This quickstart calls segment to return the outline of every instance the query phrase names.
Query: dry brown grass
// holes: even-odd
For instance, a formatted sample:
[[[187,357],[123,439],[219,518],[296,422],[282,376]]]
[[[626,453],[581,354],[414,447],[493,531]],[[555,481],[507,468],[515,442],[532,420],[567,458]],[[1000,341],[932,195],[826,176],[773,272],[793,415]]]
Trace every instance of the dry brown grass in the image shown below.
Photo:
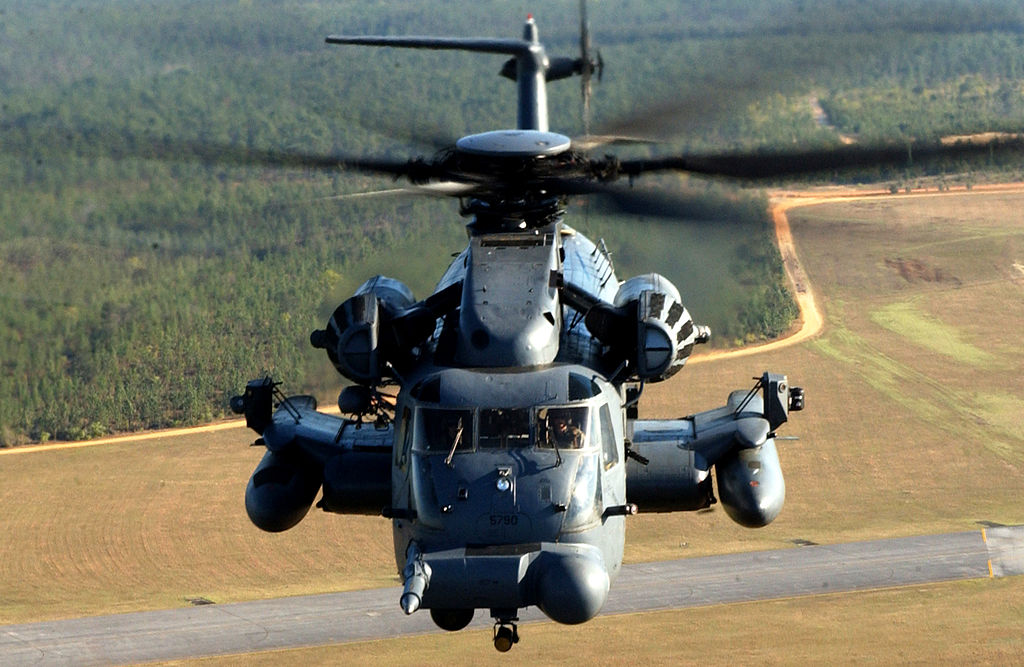
[[[977,520],[1024,524],[1024,351],[1020,346],[1024,314],[1024,275],[1013,266],[1024,262],[1023,196],[998,194],[889,199],[820,206],[790,212],[797,249],[827,314],[827,327],[817,341],[762,355],[693,366],[668,383],[649,387],[641,409],[644,416],[676,416],[721,404],[728,390],[745,386],[764,369],[783,371],[808,391],[808,409],[783,430],[801,438],[781,445],[788,486],[786,507],[775,523],[756,532],[735,526],[720,511],[704,514],[642,515],[629,521],[627,560],[638,561],[787,546],[797,539],[831,542],[978,528]],[[244,448],[250,438],[241,429],[174,439],[0,457],[0,623],[186,605],[186,597],[201,596],[220,602],[396,583],[389,525],[382,519],[330,516],[314,511],[298,528],[279,536],[261,533],[247,522],[242,504],[244,485],[261,452]],[[576,628],[531,626],[529,643],[516,648],[516,656],[550,662],[566,656],[564,641],[571,641],[581,661],[590,656],[623,663],[650,645],[647,637],[673,637],[655,648],[665,660],[824,661],[837,654],[849,660],[974,661],[1012,662],[1006,647],[1021,652],[1021,639],[1006,639],[1008,618],[1024,628],[1019,579],[604,619]],[[356,645],[307,656],[314,661],[374,660],[378,655],[418,663],[441,661],[455,651],[467,661],[494,655],[480,633]],[[903,639],[921,636],[940,640],[956,614],[970,630],[963,646],[940,644],[921,654],[900,652]],[[957,281],[909,281],[892,263],[899,257],[933,267]],[[948,353],[966,347],[922,345],[931,329],[985,355],[961,359]],[[875,313],[887,308],[901,316],[880,320]]]
[[[669,382],[648,388],[644,414],[668,417],[721,404],[727,387],[741,387],[763,369],[781,370],[807,389],[808,409],[783,428],[782,433],[801,437],[780,445],[787,482],[787,505],[778,519],[765,529],[752,531],[733,526],[718,512],[700,515],[641,516],[629,523],[627,556],[633,560],[687,556],[724,550],[787,546],[794,538],[825,542],[976,528],[979,520],[1024,524],[1024,388],[1022,332],[1024,325],[1024,281],[1013,265],[1024,261],[1024,224],[1020,216],[1024,194],[964,194],[933,197],[900,197],[797,209],[789,213],[799,253],[826,312],[827,328],[815,342],[758,356],[694,365]],[[871,315],[891,305],[910,304],[919,315],[912,324],[933,322],[932,339],[955,332],[960,346],[945,346],[957,352],[967,346],[984,354],[951,356],[941,346],[923,346],[920,326],[879,325]],[[908,281],[885,260],[899,257],[920,260],[958,279],[954,282]]]
[[[0,623],[180,606],[190,597],[205,597],[217,602],[390,585],[395,582],[390,527],[383,518],[325,516],[316,511],[293,531],[278,535],[262,533],[248,522],[243,505],[244,485],[263,452],[245,447],[251,438],[240,428],[212,434],[74,449],[0,456],[0,522],[5,538],[0,544]]]

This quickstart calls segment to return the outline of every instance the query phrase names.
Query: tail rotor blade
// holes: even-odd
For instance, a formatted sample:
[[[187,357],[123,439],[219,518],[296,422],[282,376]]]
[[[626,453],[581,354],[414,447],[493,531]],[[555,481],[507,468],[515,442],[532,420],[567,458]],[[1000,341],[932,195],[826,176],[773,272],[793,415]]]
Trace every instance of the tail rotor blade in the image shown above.
[[[582,107],[584,134],[590,136],[590,103],[592,92],[591,79],[594,69],[594,62],[591,56],[591,43],[587,15],[586,0],[580,0],[579,4],[580,22],[580,50]]]

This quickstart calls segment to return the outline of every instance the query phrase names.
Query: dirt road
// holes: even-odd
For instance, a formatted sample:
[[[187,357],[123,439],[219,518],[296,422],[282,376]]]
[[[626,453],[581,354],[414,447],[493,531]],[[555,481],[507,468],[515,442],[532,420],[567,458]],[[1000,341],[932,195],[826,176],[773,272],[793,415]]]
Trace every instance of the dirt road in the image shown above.
[[[786,274],[800,311],[799,327],[782,338],[762,344],[730,350],[722,350],[694,356],[687,362],[692,364],[750,355],[778,349],[810,339],[819,333],[823,326],[823,317],[816,303],[809,280],[799,261],[793,241],[787,215],[788,211],[793,208],[817,204],[833,200],[827,196],[788,194],[784,196],[772,196],[771,201],[771,213],[775,229],[777,245],[783,260]]]
[[[783,259],[786,273],[792,291],[796,298],[800,312],[799,327],[779,339],[762,344],[730,350],[722,350],[694,356],[687,362],[691,364],[751,355],[778,349],[805,341],[817,335],[824,325],[823,316],[816,303],[812,287],[799,261],[792,238],[787,212],[795,208],[830,203],[887,198],[899,199],[957,195],[983,195],[991,193],[1024,192],[1024,183],[1005,183],[951,188],[944,191],[937,189],[920,189],[908,193],[843,187],[827,187],[811,190],[783,190],[772,193],[770,197],[770,209],[774,224],[778,249]]]
[[[0,456],[85,447],[154,439],[169,438],[183,435],[217,431],[245,427],[245,419],[234,419],[229,421],[200,426],[152,431],[108,437],[85,441],[61,442],[0,449]]]

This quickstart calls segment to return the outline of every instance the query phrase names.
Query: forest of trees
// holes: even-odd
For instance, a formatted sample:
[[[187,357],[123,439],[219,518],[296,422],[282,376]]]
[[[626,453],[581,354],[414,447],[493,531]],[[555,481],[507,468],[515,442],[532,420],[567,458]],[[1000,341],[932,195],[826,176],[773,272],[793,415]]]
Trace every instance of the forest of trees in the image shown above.
[[[424,297],[466,237],[454,202],[425,199],[328,199],[332,196],[393,186],[389,181],[350,174],[269,169],[229,158],[249,151],[300,150],[313,154],[426,155],[459,135],[514,125],[514,87],[496,75],[502,58],[467,54],[323,46],[329,32],[517,36],[530,4],[521,2],[373,3],[166,0],[12,0],[0,12],[5,55],[0,67],[0,446],[201,422],[220,416],[247,379],[269,371],[291,390],[330,396],[340,382],[323,353],[309,347],[308,336],[357,285],[375,272],[394,275]],[[906,140],[1024,126],[1024,11],[1012,2],[873,3],[832,0],[701,1],[591,2],[591,28],[607,67],[594,99],[595,127],[617,128],[617,119],[642,117],[676,99],[690,102],[646,127],[666,143],[630,151],[752,149],[834,145],[837,131],[868,141]],[[604,213],[599,200],[573,202],[568,222],[610,247],[620,278],[655,270],[675,281],[696,320],[710,324],[719,345],[779,335],[794,317],[761,191],[674,177],[650,185],[701,194],[707,219],[687,223]],[[576,55],[577,2],[568,0],[534,8],[543,39],[552,55]],[[570,80],[549,86],[552,129],[571,135],[582,133],[578,83]],[[1005,178],[1019,178],[1021,165],[949,164],[951,172],[1001,169]],[[921,173],[878,171],[839,175],[844,179],[907,179]],[[835,128],[816,123],[808,99],[817,96]]]

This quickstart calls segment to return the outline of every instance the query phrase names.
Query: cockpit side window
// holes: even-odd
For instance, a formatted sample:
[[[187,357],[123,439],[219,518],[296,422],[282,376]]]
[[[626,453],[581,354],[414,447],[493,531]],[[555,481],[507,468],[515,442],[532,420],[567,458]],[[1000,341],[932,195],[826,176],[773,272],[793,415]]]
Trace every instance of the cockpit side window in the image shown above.
[[[421,408],[419,412],[420,416],[422,441],[418,447],[429,452],[453,452],[469,451],[473,449],[474,438],[473,429],[473,411],[466,409],[447,409]]]
[[[513,448],[529,446],[531,441],[530,432],[530,414],[528,410],[522,409],[482,409],[479,414],[479,447],[484,448]]]
[[[577,408],[542,408],[537,411],[539,435],[537,445],[540,448],[581,449],[587,446],[588,408],[584,407]]]
[[[614,433],[610,410],[608,405],[604,404],[596,414],[599,414],[599,424],[596,426],[600,429],[602,450],[602,459],[605,471],[611,468],[619,461],[617,444]]]
[[[400,469],[404,470],[407,462],[411,445],[413,438],[413,427],[411,417],[411,411],[409,407],[404,407],[401,416],[396,437],[396,441],[401,443],[399,447],[395,447],[395,463]]]

